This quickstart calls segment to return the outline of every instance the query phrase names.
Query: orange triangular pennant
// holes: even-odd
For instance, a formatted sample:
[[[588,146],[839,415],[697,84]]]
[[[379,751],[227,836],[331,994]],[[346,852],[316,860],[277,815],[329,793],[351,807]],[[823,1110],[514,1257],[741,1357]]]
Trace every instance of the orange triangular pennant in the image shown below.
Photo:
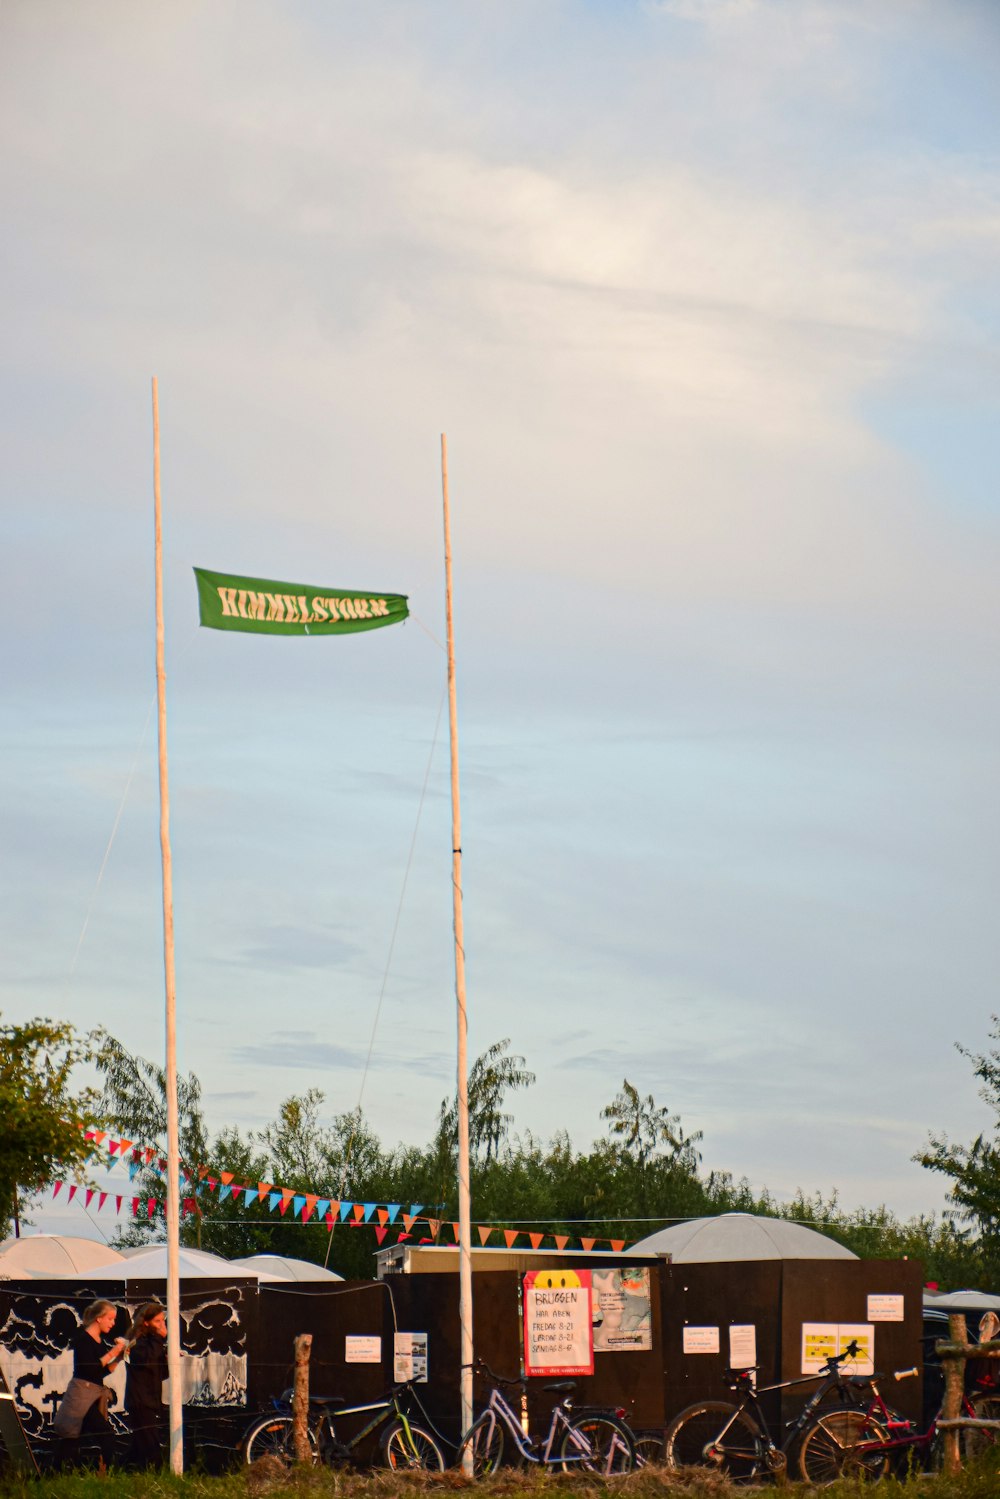
[[[437,1239],[440,1230],[441,1220],[428,1218],[427,1221],[430,1236],[433,1240]]]
[[[460,1241],[460,1224],[457,1222],[452,1222],[450,1225],[452,1229],[454,1240],[457,1245]]]
[[[305,1204],[302,1211],[302,1221],[307,1222],[314,1212],[319,1199],[319,1195],[305,1194]]]
[[[377,1216],[379,1224],[384,1227],[388,1224],[389,1214],[387,1208],[379,1207],[377,1210]]]
[[[359,1222],[363,1220],[364,1216],[364,1204],[360,1203],[357,1203],[352,1206],[352,1214],[355,1222]]]
[[[537,1250],[541,1244],[545,1234],[539,1233],[529,1233],[529,1239],[532,1249]]]
[[[410,1232],[415,1216],[404,1212],[402,1215],[404,1225],[404,1229],[407,1234]]]
[[[508,1229],[503,1230],[506,1246],[508,1249],[512,1247],[519,1235],[519,1231]]]
[[[569,1236],[563,1235],[553,1235],[554,1239],[555,1247],[560,1251],[564,1250],[569,1241]]]
[[[592,1251],[597,1239],[593,1238],[585,1238],[581,1237],[581,1247],[586,1252]]]
[[[272,1184],[262,1182],[258,1182],[257,1187],[258,1200],[262,1201],[268,1197],[273,1188]]]
[[[622,1240],[611,1240],[609,1241],[612,1251],[619,1253],[623,1251],[626,1241]]]
[[[493,1231],[492,1227],[483,1225],[479,1225],[478,1229],[481,1245],[486,1245]]]

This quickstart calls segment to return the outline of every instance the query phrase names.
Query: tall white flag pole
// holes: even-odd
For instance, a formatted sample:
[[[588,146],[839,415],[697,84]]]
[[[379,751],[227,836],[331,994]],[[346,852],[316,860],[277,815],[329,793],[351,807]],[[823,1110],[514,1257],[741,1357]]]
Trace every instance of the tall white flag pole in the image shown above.
[[[152,379],[154,466],[156,644],[161,855],[162,867],[164,955],[166,1012],[165,1019],[165,1080],[167,1111],[167,1359],[169,1386],[169,1459],[172,1473],[183,1474],[183,1424],[180,1361],[179,1222],[179,1133],[176,1058],[176,1017],[171,849],[170,851],[165,682],[159,423],[157,378]]]
[[[472,1422],[473,1370],[470,1162],[468,1095],[467,1025],[461,871],[461,830],[453,614],[452,571],[447,448],[446,434],[441,435],[441,448],[446,588],[447,654],[451,764],[453,875],[453,894],[457,1022],[458,1185],[460,1268],[461,1431],[468,1430]],[[464,1458],[467,1469],[471,1472],[471,1453],[466,1451]]]

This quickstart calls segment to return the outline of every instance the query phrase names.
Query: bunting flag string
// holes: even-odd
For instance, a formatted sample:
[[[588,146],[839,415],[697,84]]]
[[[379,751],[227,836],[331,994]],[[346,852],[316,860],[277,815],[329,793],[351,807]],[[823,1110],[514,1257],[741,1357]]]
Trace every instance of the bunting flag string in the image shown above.
[[[385,1204],[332,1199],[266,1182],[239,1183],[232,1172],[211,1173],[211,1168],[202,1164],[192,1171],[182,1165],[179,1174],[192,1191],[182,1194],[182,1217],[203,1212],[197,1198],[205,1192],[217,1193],[219,1204],[230,1198],[238,1204],[262,1206],[284,1218],[291,1205],[293,1217],[305,1224],[315,1220],[332,1232],[335,1227],[372,1227],[379,1245],[384,1243],[391,1227],[400,1228],[396,1241],[436,1244],[448,1228],[456,1245],[459,1240],[459,1223],[425,1216],[422,1204],[411,1204],[407,1212],[399,1201]],[[86,1129],[83,1136],[95,1147],[90,1156],[108,1170],[124,1164],[131,1182],[140,1171],[150,1169],[164,1177],[168,1166],[155,1147],[109,1136],[108,1131]],[[498,1231],[507,1249],[514,1249],[519,1239],[527,1239],[532,1251],[549,1247],[561,1252],[567,1250],[574,1235],[498,1227],[494,1224],[472,1224],[483,1248]],[[100,1212],[111,1199],[119,1215],[126,1204],[133,1216],[145,1215],[149,1222],[166,1210],[159,1198],[113,1194],[93,1188],[83,1188],[85,1209],[94,1205]],[[620,1254],[625,1248],[627,1240],[579,1236],[579,1250],[588,1253],[600,1245]],[[67,1202],[75,1199],[78,1184],[55,1180],[50,1188],[55,1199],[65,1186]],[[420,1225],[426,1225],[426,1233],[420,1233]]]

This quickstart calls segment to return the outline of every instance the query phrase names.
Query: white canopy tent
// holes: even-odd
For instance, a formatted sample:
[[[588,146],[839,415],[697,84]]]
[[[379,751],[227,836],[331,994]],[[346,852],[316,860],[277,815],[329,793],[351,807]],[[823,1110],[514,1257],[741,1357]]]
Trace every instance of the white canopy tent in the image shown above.
[[[60,1279],[79,1274],[92,1275],[96,1270],[118,1266],[115,1277],[122,1279],[124,1272],[124,1257],[120,1251],[103,1242],[87,1238],[39,1233],[9,1238],[0,1243],[0,1279]]]
[[[800,1224],[743,1213],[734,1212],[711,1217],[699,1218],[661,1230],[634,1244],[629,1253],[637,1255],[669,1255],[674,1263],[697,1263],[794,1259],[858,1259],[854,1253],[829,1238]]]

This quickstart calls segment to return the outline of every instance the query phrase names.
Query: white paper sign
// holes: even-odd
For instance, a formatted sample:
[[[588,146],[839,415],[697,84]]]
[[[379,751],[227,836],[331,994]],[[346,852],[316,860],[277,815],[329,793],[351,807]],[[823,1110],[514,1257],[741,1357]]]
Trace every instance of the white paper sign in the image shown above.
[[[874,1327],[870,1324],[822,1324],[802,1323],[802,1374],[818,1373],[830,1356],[842,1354],[852,1341],[858,1343],[859,1353],[855,1359],[846,1361],[840,1366],[843,1374],[874,1375]]]
[[[874,1293],[867,1296],[867,1317],[869,1322],[887,1321],[900,1322],[904,1320],[904,1298],[902,1294]]]
[[[683,1331],[683,1353],[688,1354],[717,1354],[720,1350],[720,1334],[718,1326],[684,1326]]]
[[[731,1325],[729,1329],[729,1359],[731,1368],[741,1370],[753,1368],[757,1364],[756,1351],[755,1324]]]
[[[380,1336],[345,1335],[345,1362],[350,1363],[380,1363],[382,1357]]]
[[[428,1335],[424,1333],[416,1333],[396,1332],[394,1336],[394,1382],[412,1381],[427,1382],[428,1374]]]

